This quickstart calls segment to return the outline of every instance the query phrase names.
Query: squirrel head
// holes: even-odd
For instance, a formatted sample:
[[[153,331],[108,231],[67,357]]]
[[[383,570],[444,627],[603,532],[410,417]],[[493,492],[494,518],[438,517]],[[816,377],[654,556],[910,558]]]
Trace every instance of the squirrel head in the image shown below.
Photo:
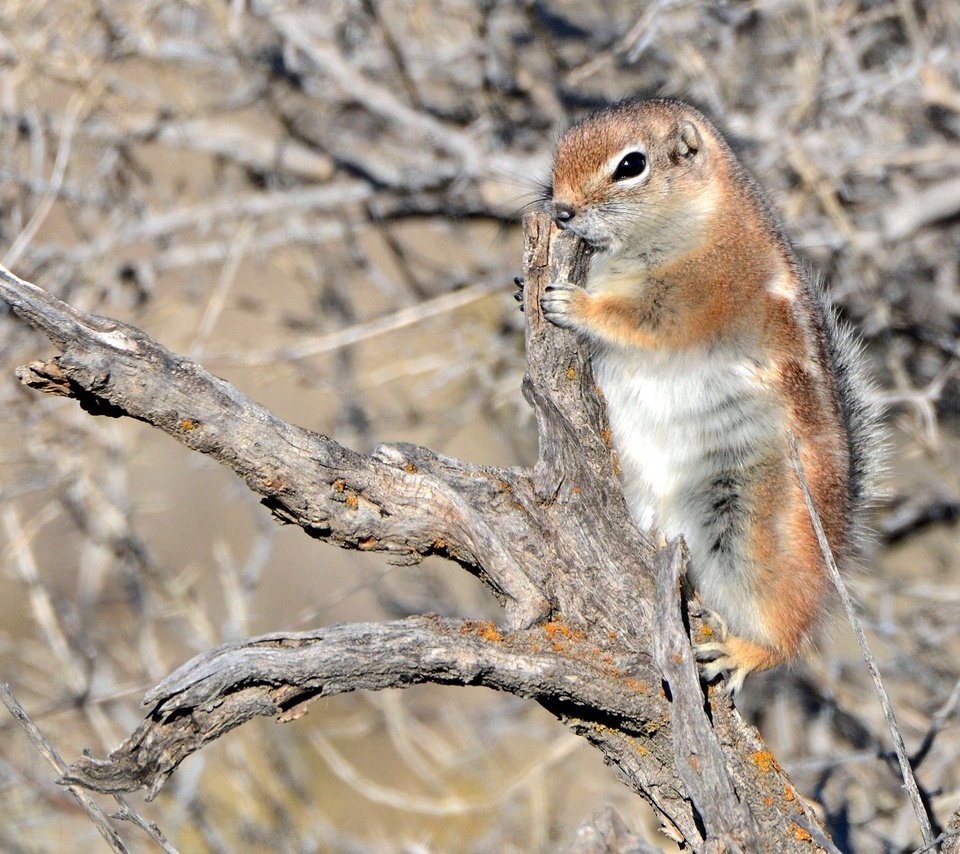
[[[732,156],[709,120],[687,104],[672,99],[629,100],[594,113],[567,131],[558,143],[553,170],[552,197],[548,210],[559,227],[572,231],[596,249],[650,263],[662,263],[694,250],[706,240],[708,227],[717,208]]]

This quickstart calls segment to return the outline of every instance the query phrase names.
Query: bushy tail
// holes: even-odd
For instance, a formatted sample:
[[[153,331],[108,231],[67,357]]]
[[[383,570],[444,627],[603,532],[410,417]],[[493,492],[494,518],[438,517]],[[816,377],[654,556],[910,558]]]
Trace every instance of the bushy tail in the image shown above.
[[[824,321],[828,354],[833,366],[842,419],[849,439],[849,456],[848,527],[847,546],[855,551],[869,535],[866,526],[868,512],[884,494],[882,479],[886,471],[887,437],[883,421],[884,409],[878,389],[867,368],[862,340],[848,323],[840,319],[827,291],[819,281],[813,281],[813,290]]]

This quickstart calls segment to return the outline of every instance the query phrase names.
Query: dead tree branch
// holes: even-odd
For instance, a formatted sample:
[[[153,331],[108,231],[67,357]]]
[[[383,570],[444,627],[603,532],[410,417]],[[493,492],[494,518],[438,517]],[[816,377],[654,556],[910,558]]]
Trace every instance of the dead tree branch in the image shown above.
[[[523,390],[536,415],[540,440],[539,460],[531,471],[471,465],[412,445],[382,445],[370,456],[351,451],[329,438],[286,423],[189,359],[172,353],[132,326],[79,312],[0,268],[0,295],[23,319],[46,334],[62,352],[57,358],[20,369],[21,381],[40,390],[75,397],[91,414],[129,416],[156,426],[181,442],[233,468],[280,521],[299,525],[312,536],[345,548],[382,551],[403,564],[433,553],[454,560],[484,580],[506,605],[506,625],[455,623],[427,618],[378,625],[342,626],[301,635],[275,635],[218,648],[186,664],[148,695],[145,723],[106,762],[78,759],[65,778],[106,792],[147,786],[153,794],[185,756],[256,714],[295,717],[311,697],[365,688],[377,689],[421,682],[481,684],[533,698],[600,750],[626,783],[655,806],[667,832],[698,850],[808,851],[811,841],[830,847],[786,775],[722,690],[711,688],[705,701],[679,620],[680,599],[675,580],[683,567],[676,551],[662,555],[632,524],[622,498],[602,402],[597,394],[587,354],[571,333],[548,325],[539,311],[539,296],[549,279],[583,280],[587,251],[572,238],[556,234],[544,214],[532,214],[524,220],[528,373]],[[695,781],[699,768],[709,769],[708,786]],[[651,626],[665,646],[656,654]],[[665,574],[655,590],[656,561]]]

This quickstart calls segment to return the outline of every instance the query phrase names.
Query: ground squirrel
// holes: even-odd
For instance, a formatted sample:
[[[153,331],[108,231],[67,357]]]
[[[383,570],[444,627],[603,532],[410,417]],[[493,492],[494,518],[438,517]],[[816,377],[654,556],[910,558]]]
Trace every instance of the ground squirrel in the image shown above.
[[[549,210],[559,227],[572,231],[595,248],[585,289],[557,281],[548,287],[540,305],[549,321],[576,331],[592,343],[595,374],[606,401],[628,507],[640,527],[684,536],[690,552],[690,577],[703,603],[725,623],[720,637],[698,650],[709,678],[725,670],[735,691],[749,672],[769,668],[796,656],[824,611],[831,585],[790,459],[787,432],[792,430],[833,552],[841,560],[851,557],[877,470],[878,411],[854,338],[837,320],[826,296],[792,251],[754,179],[744,170],[717,129],[699,111],[676,99],[629,100],[595,113],[569,130],[557,145]]]

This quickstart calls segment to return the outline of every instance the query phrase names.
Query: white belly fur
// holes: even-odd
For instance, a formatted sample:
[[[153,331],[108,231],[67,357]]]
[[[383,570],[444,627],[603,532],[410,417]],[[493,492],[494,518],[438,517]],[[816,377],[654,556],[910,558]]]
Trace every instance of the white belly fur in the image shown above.
[[[757,365],[746,356],[730,349],[670,351],[604,348],[593,357],[598,383],[606,398],[611,429],[623,472],[622,477],[627,505],[641,529],[660,528],[668,538],[683,534],[691,553],[690,575],[705,604],[725,616],[737,612],[743,617],[731,622],[731,630],[761,639],[765,634],[755,602],[754,574],[739,543],[717,552],[711,494],[717,478],[744,471],[775,444],[781,445],[785,426],[782,411],[757,377]]]

